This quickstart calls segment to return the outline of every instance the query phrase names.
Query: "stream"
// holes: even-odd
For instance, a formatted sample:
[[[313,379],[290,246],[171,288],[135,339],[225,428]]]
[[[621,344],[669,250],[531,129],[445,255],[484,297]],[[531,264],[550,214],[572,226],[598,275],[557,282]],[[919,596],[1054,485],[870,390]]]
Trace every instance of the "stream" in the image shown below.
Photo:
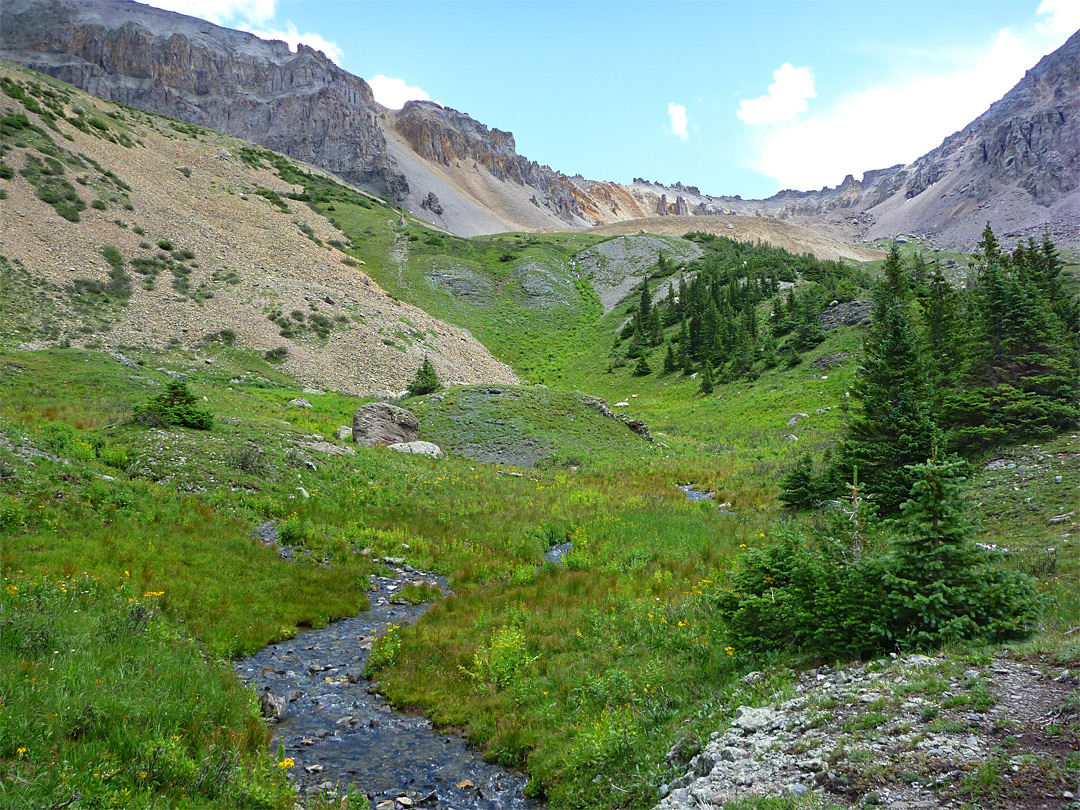
[[[394,577],[371,576],[370,609],[353,618],[336,621],[321,629],[306,631],[235,662],[235,672],[258,692],[268,691],[287,700],[285,717],[273,727],[275,750],[280,743],[295,765],[289,773],[302,794],[343,793],[349,784],[370,796],[372,809],[395,810],[412,807],[464,810],[522,810],[541,807],[524,796],[525,777],[518,772],[485,763],[479,754],[467,748],[462,737],[434,730],[426,718],[394,711],[363,676],[373,638],[391,624],[407,624],[416,620],[430,605],[411,606],[395,594],[407,585],[424,583],[445,589],[445,579],[398,563],[390,566]]]
[[[445,578],[407,566],[400,559],[384,559],[393,576],[371,575],[370,609],[317,630],[306,631],[236,662],[235,671],[247,685],[286,700],[285,715],[273,728],[273,747],[283,746],[286,757],[295,761],[289,775],[303,795],[343,793],[350,784],[369,796],[373,810],[406,810],[412,807],[451,810],[531,810],[542,806],[524,797],[526,779],[521,773],[486,763],[457,736],[434,730],[426,718],[395,711],[363,675],[373,640],[390,624],[407,625],[420,617],[430,605],[411,605],[397,595],[407,584],[436,586],[446,592]],[[573,546],[569,542],[553,546],[543,557],[558,566]],[[692,502],[711,498],[713,493],[701,492],[689,484],[678,486]],[[262,525],[256,532],[275,540],[277,532]]]

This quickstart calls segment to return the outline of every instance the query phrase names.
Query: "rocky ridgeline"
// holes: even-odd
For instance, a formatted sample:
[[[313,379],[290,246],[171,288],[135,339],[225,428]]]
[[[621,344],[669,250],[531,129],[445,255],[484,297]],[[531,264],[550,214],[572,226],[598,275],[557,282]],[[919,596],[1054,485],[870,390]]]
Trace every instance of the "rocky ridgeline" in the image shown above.
[[[890,238],[901,233],[918,234],[952,247],[971,248],[986,221],[1007,238],[1050,231],[1060,246],[1074,246],[1080,239],[1080,32],[1041,62],[983,115],[915,162],[866,172],[860,181],[849,174],[839,185],[812,191],[785,190],[763,201],[710,195],[682,182],[667,186],[637,178],[629,185],[570,177],[518,154],[512,133],[482,125],[467,115],[429,102],[412,102],[395,116],[375,103],[368,83],[338,68],[320,52],[300,44],[294,55],[284,42],[269,42],[199,20],[126,1],[7,0],[0,11],[2,56],[72,83],[99,96],[235,134],[324,168],[398,203],[408,200],[411,185],[430,191],[431,175],[390,155],[385,129],[388,119],[418,156],[443,166],[482,167],[504,183],[532,188],[531,202],[570,225],[594,225],[644,217],[736,215],[805,220],[808,225],[826,224],[853,239]],[[437,216],[438,200],[419,199],[416,206]],[[530,215],[501,211],[529,228]],[[515,198],[513,189],[503,189],[501,203]]]
[[[100,97],[225,132],[322,167],[390,199],[401,200],[408,191],[408,181],[390,163],[378,117],[382,109],[376,104],[369,84],[338,67],[321,52],[301,44],[294,54],[284,41],[266,41],[247,33],[223,28],[195,18],[119,0],[98,0],[94,2],[6,0],[0,20],[1,55]]]
[[[517,153],[513,133],[483,125],[464,113],[431,102],[409,101],[396,116],[394,126],[416,153],[425,159],[448,167],[458,163],[476,164],[485,168],[498,179],[534,188],[540,196],[532,196],[536,204],[548,208],[568,223],[579,224],[584,213],[578,199],[580,194],[568,177]]]
[[[1076,672],[1034,661],[997,657],[979,667],[941,658],[916,655],[886,659],[845,669],[813,668],[763,706],[739,706],[727,730],[716,732],[696,755],[691,740],[678,743],[667,753],[668,766],[686,773],[660,789],[663,799],[655,810],[720,807],[726,802],[753,796],[803,796],[812,792],[829,801],[865,805],[881,804],[894,810],[925,810],[963,805],[973,800],[985,807],[1017,806],[1000,797],[1018,795],[1030,799],[1024,807],[1065,808],[1075,799],[1076,785],[1061,766],[1065,753],[1076,749],[1079,700]],[[764,673],[752,673],[743,679],[751,686],[766,679]]]

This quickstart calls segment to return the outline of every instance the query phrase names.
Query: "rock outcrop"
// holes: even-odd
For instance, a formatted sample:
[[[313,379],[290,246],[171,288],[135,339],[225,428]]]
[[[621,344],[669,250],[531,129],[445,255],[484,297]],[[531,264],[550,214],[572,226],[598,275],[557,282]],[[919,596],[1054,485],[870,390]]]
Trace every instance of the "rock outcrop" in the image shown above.
[[[462,112],[426,101],[409,101],[396,116],[394,126],[417,154],[429,161],[448,167],[457,163],[473,163],[486,169],[497,179],[535,188],[536,204],[550,209],[569,224],[579,221],[583,213],[578,201],[576,188],[566,176],[517,154],[513,133],[494,128],[489,128]]]
[[[417,417],[406,409],[387,403],[371,403],[357,410],[353,415],[352,436],[354,442],[367,446],[381,446],[413,442],[417,441],[419,425]]]
[[[418,454],[433,457],[441,457],[443,453],[440,447],[434,443],[423,441],[413,441],[398,443],[388,445],[388,449],[403,453]]]
[[[122,0],[100,0],[90,3],[67,0],[5,0],[0,19],[1,55],[101,97],[228,133],[333,171],[344,179],[397,201],[408,191],[408,180],[390,164],[378,118],[380,111],[368,83],[336,66],[321,52],[301,44],[294,54],[285,42],[263,40],[251,34],[224,28],[194,18]]]
[[[1044,664],[995,656],[988,665],[963,667],[955,661],[918,655],[892,657],[838,671],[826,666],[804,673],[794,686],[794,697],[774,696],[761,706],[738,706],[727,729],[713,733],[704,747],[692,739],[680,740],[667,752],[667,765],[683,773],[659,789],[665,796],[655,810],[726,806],[725,802],[757,796],[799,797],[813,792],[821,803],[933,810],[958,804],[964,774],[993,759],[1007,734],[1023,741],[1023,747],[1003,756],[1002,788],[1022,794],[1033,777],[1038,784],[1039,762],[1058,760],[1058,740],[1045,733],[1047,718],[1057,716],[1076,698],[1076,676],[1068,670],[1052,669]],[[749,685],[767,682],[766,674],[754,671],[742,679]],[[1058,792],[1058,807],[1073,798]],[[921,779],[907,778],[917,770]]]

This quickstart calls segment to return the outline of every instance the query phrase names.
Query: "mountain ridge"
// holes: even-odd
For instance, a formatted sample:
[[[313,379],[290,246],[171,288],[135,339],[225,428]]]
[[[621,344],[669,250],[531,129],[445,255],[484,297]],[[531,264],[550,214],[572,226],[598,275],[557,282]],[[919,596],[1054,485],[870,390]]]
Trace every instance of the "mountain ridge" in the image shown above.
[[[513,133],[480,123],[467,114],[429,102],[408,102],[400,112],[379,106],[365,80],[347,73],[318,51],[301,44],[293,54],[288,45],[125,0],[86,3],[75,0],[8,0],[0,11],[1,55],[106,98],[221,130],[322,167],[462,236],[513,230],[567,230],[663,216],[757,216],[829,228],[850,242],[912,234],[946,247],[971,248],[987,221],[1006,239],[1039,234],[1046,228],[1062,247],[1080,244],[1080,32],[1037,63],[1014,88],[973,122],[912,163],[867,171],[859,181],[849,174],[839,185],[812,191],[783,190],[763,201],[705,194],[693,185],[653,183],[638,177],[628,184],[569,176],[517,154]]]

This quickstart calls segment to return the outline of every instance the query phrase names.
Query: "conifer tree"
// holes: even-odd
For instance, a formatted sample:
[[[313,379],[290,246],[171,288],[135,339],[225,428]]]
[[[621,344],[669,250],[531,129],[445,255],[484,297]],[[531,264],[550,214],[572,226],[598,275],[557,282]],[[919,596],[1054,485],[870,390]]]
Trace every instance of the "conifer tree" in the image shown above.
[[[911,319],[907,302],[908,290],[901,257],[894,244],[886,261],[884,279],[877,291],[870,327],[864,339],[863,367],[852,388],[858,404],[840,448],[838,476],[842,481],[849,478],[853,468],[857,467],[861,478],[883,512],[894,512],[908,497],[913,479],[908,466],[928,459],[940,433],[931,415],[930,390],[922,349]]]
[[[1024,635],[1034,618],[1036,603],[1033,582],[1024,574],[992,567],[986,554],[973,543],[973,525],[964,514],[962,461],[938,462],[931,460],[913,467],[915,478],[911,499],[903,504],[902,515],[908,532],[894,543],[884,580],[887,606],[891,613],[889,635],[903,648],[930,649],[941,644],[963,640],[994,642]]]
[[[672,343],[668,342],[663,367],[664,373],[671,373],[677,370],[679,366]]]
[[[653,371],[647,361],[645,354],[643,352],[639,358],[637,363],[633,371],[633,376],[647,376]]]
[[[426,355],[413,381],[408,385],[407,390],[410,396],[417,396],[435,392],[439,390],[443,387],[434,366],[431,362],[429,357]]]
[[[710,364],[706,362],[702,371],[699,389],[700,393],[707,395],[711,394],[714,390],[714,383]]]
[[[939,399],[959,375],[962,355],[962,341],[958,321],[958,295],[939,268],[935,266],[929,280],[928,293],[924,308],[928,362],[935,391],[935,400]]]

